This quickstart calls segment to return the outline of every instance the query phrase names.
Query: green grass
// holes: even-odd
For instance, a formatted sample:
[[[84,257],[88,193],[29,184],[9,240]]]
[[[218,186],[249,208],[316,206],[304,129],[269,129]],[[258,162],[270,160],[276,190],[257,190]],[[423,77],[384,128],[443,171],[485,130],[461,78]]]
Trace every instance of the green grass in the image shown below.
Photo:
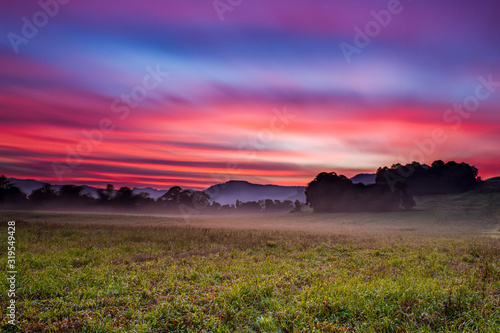
[[[459,234],[431,233],[429,224],[442,225],[441,216],[427,212],[430,222],[419,229],[414,214],[346,215],[285,214],[241,217],[194,217],[188,224],[183,218],[30,212],[11,212],[3,215],[16,220],[17,259],[19,263],[17,288],[19,331],[34,332],[436,332],[500,332],[500,241],[483,233],[490,230],[490,223],[476,233]],[[1,330],[8,331],[4,310],[8,300],[6,293],[6,269],[0,272]],[[1,223],[0,265],[6,267],[6,220]],[[363,232],[359,228],[339,230],[343,223],[357,219],[369,232]],[[277,231],[267,226],[274,222],[283,225],[288,219],[292,222],[286,230]],[[395,217],[408,219],[408,224],[381,223]],[[237,224],[246,226],[245,218],[253,229],[235,228]],[[338,229],[323,227],[328,221]]]

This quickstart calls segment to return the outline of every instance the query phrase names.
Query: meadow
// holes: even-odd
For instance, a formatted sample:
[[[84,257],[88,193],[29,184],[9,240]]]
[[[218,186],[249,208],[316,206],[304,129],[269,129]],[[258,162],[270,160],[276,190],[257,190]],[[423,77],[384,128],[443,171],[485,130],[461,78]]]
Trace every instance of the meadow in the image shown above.
[[[500,332],[500,194],[466,193],[454,196],[419,197],[417,208],[410,212],[343,214],[317,214],[311,213],[214,216],[195,215],[191,217],[19,211],[1,212],[0,245],[0,265],[7,267],[7,221],[16,220],[17,300],[17,327],[9,326],[5,313],[8,286],[6,269],[0,271],[1,331],[40,332]]]

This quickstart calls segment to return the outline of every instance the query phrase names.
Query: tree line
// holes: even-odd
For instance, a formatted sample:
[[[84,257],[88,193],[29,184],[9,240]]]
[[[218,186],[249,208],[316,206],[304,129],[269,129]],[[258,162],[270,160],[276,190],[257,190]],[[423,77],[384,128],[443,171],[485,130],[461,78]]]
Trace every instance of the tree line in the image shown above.
[[[354,184],[348,177],[331,172],[321,172],[306,187],[306,204],[316,212],[364,212],[393,211],[413,208],[416,204],[413,196],[447,194],[454,194],[476,189],[481,182],[477,168],[466,163],[458,163],[451,161],[446,163],[438,159],[429,166],[415,162],[405,165],[399,164],[378,168],[375,179],[375,184],[365,185],[361,183]],[[155,200],[146,192],[135,194],[130,187],[121,187],[117,189],[111,184],[97,190],[97,197],[83,193],[84,187],[73,185],[64,185],[58,191],[48,184],[32,192],[29,196],[9,181],[5,176],[0,176],[0,209],[59,209],[63,210],[90,209],[100,211],[119,211],[130,212],[139,211],[176,214],[194,210],[205,213],[249,213],[272,212],[300,212],[304,206],[298,201],[263,200],[246,202],[236,200],[235,204],[222,205],[217,202],[210,202],[208,194],[202,191],[183,189],[178,186],[173,186],[163,195]]]
[[[377,169],[376,180],[377,184],[393,186],[400,183],[406,185],[414,195],[418,196],[423,195],[457,194],[465,192],[476,188],[481,181],[476,167],[463,162],[459,163],[452,161],[445,163],[441,160],[433,161],[432,166],[423,165],[417,162],[405,165],[399,164],[393,164],[390,168],[386,167]]]
[[[97,189],[97,197],[83,193],[85,187],[73,185],[64,185],[58,191],[49,184],[35,190],[29,195],[25,194],[22,190],[9,181],[5,176],[0,176],[0,209],[18,209],[67,210],[88,209],[98,211],[113,211],[133,212],[135,211],[178,214],[194,210],[206,213],[246,213],[300,211],[302,206],[298,199],[295,203],[289,200],[264,200],[245,202],[238,200],[233,204],[222,205],[215,201],[210,203],[208,194],[203,191],[184,189],[178,186],[173,186],[163,195],[156,199],[150,197],[149,193],[143,192],[136,194],[128,187],[121,187],[117,189],[110,183],[104,188]]]
[[[430,167],[416,162],[404,165],[395,164],[390,167],[379,168],[376,173],[375,184],[365,185],[361,183],[354,184],[350,179],[342,175],[338,175],[334,172],[327,173],[323,172],[317,175],[315,179],[308,184],[306,190],[307,203],[312,207],[315,212],[362,212],[393,211],[413,208],[416,204],[413,196],[445,194],[455,194],[476,189],[481,182],[477,168],[466,163],[458,163],[451,161],[447,163],[437,159]]]

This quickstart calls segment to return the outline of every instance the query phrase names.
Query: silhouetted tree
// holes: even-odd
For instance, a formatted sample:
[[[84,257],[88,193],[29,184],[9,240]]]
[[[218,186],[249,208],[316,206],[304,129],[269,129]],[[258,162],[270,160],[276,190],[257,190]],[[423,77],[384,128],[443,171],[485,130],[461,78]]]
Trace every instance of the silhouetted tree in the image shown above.
[[[54,206],[57,202],[57,197],[58,197],[57,193],[50,184],[46,184],[46,185],[40,188],[33,191],[29,197],[30,203],[35,207],[49,207]]]
[[[2,175],[0,178],[0,189],[6,189],[10,187],[14,186],[13,183],[8,180],[5,176],[6,175]]]
[[[192,198],[193,204],[195,209],[200,209],[202,210],[210,206],[210,202],[209,201],[210,197],[206,192],[202,191],[194,191],[193,194],[193,200]]]
[[[180,202],[180,193],[182,192],[182,188],[178,186],[173,186],[163,195],[159,198],[157,199],[157,203],[162,207],[167,210],[174,211],[172,210],[177,209],[177,208]]]
[[[82,186],[69,185],[65,185],[60,188],[59,192],[59,196],[63,199],[78,201],[78,200],[81,196],[83,190]]]
[[[220,209],[220,212],[230,214],[232,214],[236,212],[236,208],[234,204],[230,205],[228,204],[224,204],[226,205],[222,205]]]
[[[115,197],[114,199],[114,203],[118,206],[124,207],[131,208],[135,207],[137,202],[137,198],[135,197],[131,188],[127,187],[121,187],[117,192]]]
[[[210,206],[210,211],[215,212],[219,212],[222,208],[221,204],[217,202],[214,201]]]
[[[179,194],[179,203],[189,206],[193,206],[193,198],[192,191],[188,190],[182,190]]]
[[[445,167],[445,163],[441,160],[437,160],[432,163],[431,167],[437,169],[441,169]]]
[[[274,211],[276,207],[274,201],[270,199],[266,199],[265,201],[264,199],[264,206],[265,211],[269,212],[270,211]]]
[[[256,201],[251,201],[247,202],[240,202],[239,206],[237,206],[237,210],[241,212],[248,212],[246,213],[255,212],[260,212],[262,211],[262,207],[260,203]]]
[[[396,164],[388,168],[386,167],[377,169],[376,183],[389,186],[394,190],[397,184],[405,184],[410,192],[414,195],[456,194],[474,189],[480,183],[480,179],[477,177],[478,169],[465,163],[458,163],[451,161],[445,164],[442,160],[438,160],[432,163],[431,167],[414,162],[406,165]]]
[[[399,183],[395,185],[395,189],[392,191],[399,194],[401,207],[405,209],[405,210],[409,210],[414,207],[416,203],[408,187],[405,183]],[[386,185],[383,185],[387,188],[390,188]]]
[[[269,212],[289,212],[292,208],[294,203],[290,200],[286,200],[282,201],[278,200],[274,200],[266,199],[267,200],[263,200],[261,205],[264,211]]]
[[[296,200],[294,203],[294,208],[291,212],[295,213],[303,211],[302,210],[302,205],[299,200]]]
[[[172,186],[164,195],[160,197],[157,201],[159,205],[169,210],[178,210],[179,206],[185,209],[197,209],[201,210],[210,207],[209,195],[202,191],[186,190],[182,190],[182,188],[178,186]]]
[[[315,212],[341,212],[364,211],[393,211],[401,208],[402,204],[402,190],[393,191],[386,185],[376,185],[374,184],[366,186],[361,183],[353,184],[351,180],[342,175],[338,175],[333,172],[331,173],[321,172],[313,181],[309,183],[306,189],[306,204],[308,204],[313,208]]]
[[[160,199],[167,201],[170,201],[178,203],[180,200],[180,193],[182,192],[182,188],[178,186],[174,186],[170,188]]]
[[[98,199],[101,204],[108,204],[113,200],[114,196],[114,185],[108,183],[105,189],[97,189]]]
[[[0,178],[0,208],[20,208],[24,207],[27,203],[27,197],[25,193],[11,182],[3,175]]]
[[[78,207],[87,206],[91,205],[95,203],[95,199],[89,195],[82,195],[83,190],[83,186],[69,185],[64,185],[59,189],[58,202],[62,204],[62,208],[71,207]]]
[[[403,191],[401,194],[401,205],[404,209],[408,210],[412,208],[416,205],[416,203],[412,195],[407,191]]]
[[[184,190],[179,193],[179,200],[180,204],[196,209],[202,209],[206,208],[209,204],[209,195],[202,191]]]
[[[345,210],[353,202],[351,201],[356,200],[354,192],[349,191],[353,185],[351,180],[342,175],[339,176],[334,172],[329,173],[323,172],[318,174],[314,180],[308,184],[305,192],[307,204],[311,205],[315,212],[328,212]]]
[[[276,205],[278,210],[281,211],[286,212],[291,211],[289,210],[293,208],[293,202],[290,200],[285,200],[281,202],[279,200],[275,200],[275,205]]]
[[[138,194],[133,196],[133,200],[134,200],[136,205],[141,209],[151,209],[153,208],[155,204],[155,199],[151,198],[149,193],[145,192],[142,192]]]

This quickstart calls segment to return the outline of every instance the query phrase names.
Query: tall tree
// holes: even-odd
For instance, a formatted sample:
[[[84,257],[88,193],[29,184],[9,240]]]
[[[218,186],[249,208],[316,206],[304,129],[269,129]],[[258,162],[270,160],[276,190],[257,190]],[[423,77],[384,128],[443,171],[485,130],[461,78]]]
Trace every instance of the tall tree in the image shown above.
[[[136,206],[137,200],[134,196],[132,189],[128,187],[121,187],[117,192],[114,201],[117,205],[123,207],[132,208]]]
[[[431,167],[414,162],[406,165],[396,164],[390,168],[386,167],[378,169],[376,177],[376,183],[389,186],[393,189],[397,188],[396,184],[405,184],[408,191],[415,195],[457,194],[474,189],[480,182],[477,168],[466,163],[457,163],[453,161],[446,163],[440,160],[432,162]]]
[[[24,207],[27,203],[27,197],[25,193],[11,182],[3,175],[0,178],[0,207],[7,208],[20,208]]]
[[[97,191],[98,195],[98,199],[101,203],[106,204],[110,203],[113,200],[114,196],[114,185],[108,183],[105,189],[98,189]]]
[[[47,184],[42,187],[33,191],[29,197],[29,200],[32,205],[36,207],[47,207],[51,206],[55,204],[57,200],[57,194],[50,184]]]
[[[391,191],[388,185],[372,185],[366,186],[362,184],[353,184],[351,180],[342,175],[338,176],[335,172],[330,173],[322,172],[312,181],[308,185],[306,189],[306,195],[307,203],[312,207],[315,212],[343,212],[366,211],[391,211],[401,209],[403,188]],[[409,201],[409,198],[404,199]]]

